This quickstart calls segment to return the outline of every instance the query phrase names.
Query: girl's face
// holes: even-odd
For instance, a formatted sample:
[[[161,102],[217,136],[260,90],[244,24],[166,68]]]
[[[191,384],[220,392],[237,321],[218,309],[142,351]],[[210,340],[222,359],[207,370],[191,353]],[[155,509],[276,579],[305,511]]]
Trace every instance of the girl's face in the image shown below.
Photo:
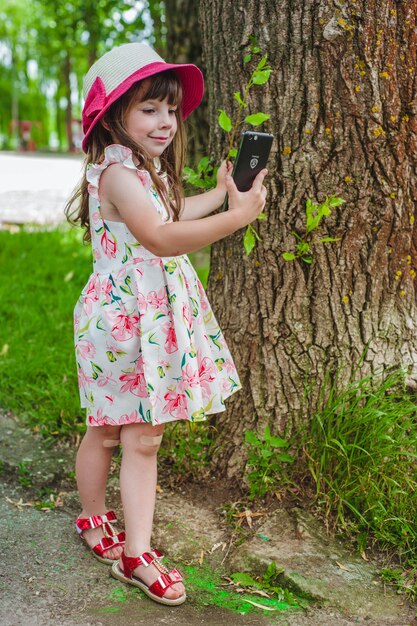
[[[139,96],[128,109],[125,115],[124,124],[126,130],[133,140],[145,148],[151,157],[159,157],[172,141],[177,130],[176,105],[169,104],[167,99],[161,100],[154,99],[148,100],[141,100]],[[142,89],[147,90],[147,85],[145,84]]]

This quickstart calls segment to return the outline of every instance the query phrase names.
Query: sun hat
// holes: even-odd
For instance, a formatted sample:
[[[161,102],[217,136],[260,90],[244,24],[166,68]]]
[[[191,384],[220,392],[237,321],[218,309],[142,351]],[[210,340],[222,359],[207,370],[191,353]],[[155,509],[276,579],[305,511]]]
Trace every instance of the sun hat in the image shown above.
[[[129,89],[134,83],[154,75],[171,69],[175,71],[180,79],[183,87],[182,116],[184,120],[200,103],[204,93],[204,78],[198,67],[192,64],[168,64],[148,45],[141,43],[128,43],[114,48],[106,53],[93,64],[85,76],[83,84],[83,93],[85,101],[82,113],[82,123],[84,134],[82,146],[85,153],[90,134],[95,125],[113,103]]]

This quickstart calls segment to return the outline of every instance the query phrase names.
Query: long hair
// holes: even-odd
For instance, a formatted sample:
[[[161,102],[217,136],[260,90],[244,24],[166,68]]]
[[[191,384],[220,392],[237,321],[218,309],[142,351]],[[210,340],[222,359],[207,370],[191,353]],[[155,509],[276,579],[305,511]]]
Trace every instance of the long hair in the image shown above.
[[[138,168],[147,170],[164,204],[174,221],[178,221],[184,198],[182,176],[186,154],[186,133],[181,115],[182,87],[180,80],[173,70],[169,70],[150,77],[150,81],[147,89],[143,89],[143,81],[138,82],[112,104],[102,119],[107,128],[99,121],[90,134],[84,165],[83,177],[65,206],[65,213],[69,222],[73,224],[79,223],[85,228],[84,241],[91,241],[89,211],[89,199],[86,172],[89,164],[102,162],[104,158],[104,151],[107,146],[116,143],[130,148],[138,163]],[[163,101],[167,99],[169,105],[176,106],[177,130],[173,140],[160,157],[161,172],[165,174],[167,184],[158,176],[153,159],[146,150],[127,134],[125,126],[125,118],[132,104],[151,99]]]

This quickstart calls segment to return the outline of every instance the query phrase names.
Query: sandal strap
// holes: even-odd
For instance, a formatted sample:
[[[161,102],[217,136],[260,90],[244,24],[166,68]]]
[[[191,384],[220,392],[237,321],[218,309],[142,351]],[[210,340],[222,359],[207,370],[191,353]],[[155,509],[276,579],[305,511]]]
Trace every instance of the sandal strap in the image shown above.
[[[77,518],[76,522],[76,526],[79,533],[81,533],[86,530],[96,528],[102,526],[106,529],[106,531],[113,535],[114,533],[111,532],[112,528],[110,522],[117,522],[117,517],[114,511],[109,511],[102,515],[95,515],[88,518]]]
[[[95,545],[92,549],[98,556],[103,557],[104,553],[111,548],[119,546],[124,546],[125,542],[125,532],[120,532],[119,534],[108,537],[103,537],[98,544]]]
[[[141,556],[135,557],[129,557],[123,552],[121,556],[123,566],[123,570],[126,577],[132,579],[132,574],[133,570],[142,565],[147,567],[156,560],[156,556],[149,552],[144,552]]]
[[[172,571],[166,574],[164,573],[160,575],[156,581],[149,586],[149,590],[155,595],[162,598],[164,595],[167,589],[176,583],[180,582],[184,579],[178,569],[174,568]]]

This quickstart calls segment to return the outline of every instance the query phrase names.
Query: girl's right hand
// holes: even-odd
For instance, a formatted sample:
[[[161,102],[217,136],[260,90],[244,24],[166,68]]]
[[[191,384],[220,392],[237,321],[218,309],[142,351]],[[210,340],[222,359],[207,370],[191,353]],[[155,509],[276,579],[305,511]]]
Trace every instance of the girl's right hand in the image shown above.
[[[241,223],[241,228],[255,220],[262,211],[265,205],[267,192],[266,188],[262,183],[269,170],[263,169],[257,175],[250,190],[245,192],[240,192],[237,188],[233,179],[229,173],[226,177],[226,184],[228,195],[228,210],[236,212],[238,218]]]

